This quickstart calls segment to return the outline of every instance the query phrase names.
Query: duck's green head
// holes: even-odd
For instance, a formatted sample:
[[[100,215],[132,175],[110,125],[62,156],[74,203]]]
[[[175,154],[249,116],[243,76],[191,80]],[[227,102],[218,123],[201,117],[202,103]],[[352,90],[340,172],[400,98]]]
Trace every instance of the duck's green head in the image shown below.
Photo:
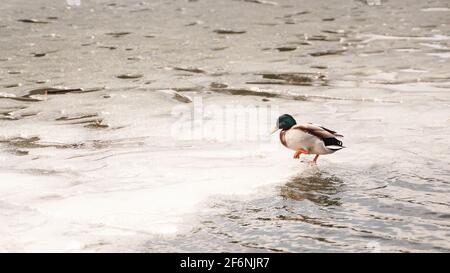
[[[287,130],[288,130],[295,125],[296,125],[296,121],[295,120],[292,116],[288,114],[284,114],[279,117],[277,121],[276,126],[273,132],[277,131],[278,129]]]

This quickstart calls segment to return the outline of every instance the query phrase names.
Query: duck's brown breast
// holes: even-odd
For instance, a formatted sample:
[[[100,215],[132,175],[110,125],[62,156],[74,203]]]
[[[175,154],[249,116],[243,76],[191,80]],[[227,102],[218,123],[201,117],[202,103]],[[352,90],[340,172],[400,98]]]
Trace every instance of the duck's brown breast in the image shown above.
[[[285,137],[286,131],[287,130],[281,130],[279,137],[280,137],[280,141],[284,146],[288,148],[286,140],[286,135]]]

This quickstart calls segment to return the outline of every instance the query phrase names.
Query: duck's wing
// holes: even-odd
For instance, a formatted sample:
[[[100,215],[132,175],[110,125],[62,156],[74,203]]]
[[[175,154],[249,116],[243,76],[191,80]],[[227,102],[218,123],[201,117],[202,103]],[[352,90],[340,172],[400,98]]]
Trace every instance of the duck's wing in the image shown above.
[[[316,125],[309,123],[313,126],[315,126],[320,128],[334,135],[334,137],[342,137],[344,136],[340,134],[335,131],[328,129],[322,126]]]
[[[304,132],[315,136],[321,139],[332,138],[339,137],[343,137],[343,136],[334,131],[318,125],[310,123],[305,123],[307,124],[299,124],[292,127],[292,129],[298,129],[304,131]]]

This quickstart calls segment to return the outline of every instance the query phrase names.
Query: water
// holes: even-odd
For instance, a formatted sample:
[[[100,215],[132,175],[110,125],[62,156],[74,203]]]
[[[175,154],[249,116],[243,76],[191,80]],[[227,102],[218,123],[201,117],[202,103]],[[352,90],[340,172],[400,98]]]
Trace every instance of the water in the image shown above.
[[[449,7],[447,1],[382,1],[378,4],[364,1],[330,1],[326,2],[277,0],[275,4],[241,1],[160,1],[115,3],[108,1],[82,1],[77,5],[71,2],[42,0],[33,1],[4,1],[0,10],[0,251],[126,251],[161,252],[170,251],[367,252],[374,251],[407,252],[415,251],[446,252],[450,249],[449,170],[450,80],[448,54],[450,47]],[[293,152],[282,147],[277,136],[267,137],[277,114],[290,113],[300,122],[315,122],[343,133],[346,149],[319,159],[317,166],[309,164],[310,155],[300,160],[292,159]]]

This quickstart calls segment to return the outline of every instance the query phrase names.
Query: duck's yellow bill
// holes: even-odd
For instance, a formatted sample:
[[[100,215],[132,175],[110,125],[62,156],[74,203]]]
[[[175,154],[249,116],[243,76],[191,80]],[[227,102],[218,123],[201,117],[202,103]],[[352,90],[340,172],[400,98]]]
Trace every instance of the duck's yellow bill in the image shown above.
[[[280,129],[276,127],[272,129],[274,130],[271,131],[271,135],[272,134],[279,130]]]

